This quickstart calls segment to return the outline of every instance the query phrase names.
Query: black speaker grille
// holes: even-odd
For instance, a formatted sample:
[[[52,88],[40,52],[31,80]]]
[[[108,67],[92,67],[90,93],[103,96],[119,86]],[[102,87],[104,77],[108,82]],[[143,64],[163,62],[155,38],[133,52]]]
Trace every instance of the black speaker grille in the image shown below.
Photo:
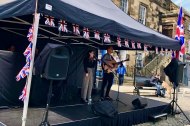
[[[48,59],[46,65],[44,73],[44,77],[48,79],[59,80],[63,80],[67,78],[67,74],[69,65],[69,54],[67,48],[60,48],[53,50]]]

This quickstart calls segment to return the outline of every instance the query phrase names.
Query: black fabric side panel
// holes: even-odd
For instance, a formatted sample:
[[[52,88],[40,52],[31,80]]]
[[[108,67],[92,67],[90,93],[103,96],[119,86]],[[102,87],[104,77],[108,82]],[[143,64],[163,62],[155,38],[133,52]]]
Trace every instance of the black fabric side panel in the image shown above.
[[[6,18],[10,17],[19,16],[30,14],[33,14],[35,9],[35,1],[37,0],[16,0],[13,2],[3,2],[5,1],[1,2],[0,0],[0,19]]]
[[[25,79],[18,82],[17,83],[15,78],[18,73],[24,65],[24,56],[21,54],[14,53],[7,51],[0,51],[0,106],[6,106],[21,105],[19,104],[23,103],[18,100],[19,96],[21,93],[23,88],[26,81]]]
[[[7,51],[0,51],[0,106],[18,106],[23,105],[22,101],[19,101],[18,98],[21,93],[26,81],[25,79],[22,80],[18,82],[16,82],[15,78],[18,73],[25,64],[25,58],[22,54],[9,52]],[[70,63],[68,72],[68,76],[67,80],[59,81],[54,81],[53,86],[53,96],[51,101],[51,105],[62,105],[77,99],[80,99],[80,95],[78,91],[78,87],[82,87],[81,86],[83,82],[84,69],[83,64],[83,60],[88,51],[88,50],[93,49],[86,46],[71,46],[72,50],[73,50],[73,54],[70,59]],[[30,97],[30,101],[29,105],[32,106],[46,106],[47,96],[50,81],[42,78],[39,76],[33,75],[31,88]]]

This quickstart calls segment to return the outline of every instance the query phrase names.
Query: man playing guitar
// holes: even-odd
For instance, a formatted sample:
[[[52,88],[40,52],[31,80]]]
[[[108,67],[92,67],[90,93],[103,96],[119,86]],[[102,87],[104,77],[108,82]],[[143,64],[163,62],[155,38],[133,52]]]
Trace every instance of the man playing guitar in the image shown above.
[[[113,72],[117,69],[118,65],[117,63],[111,54],[112,52],[113,54],[113,47],[111,46],[110,45],[107,49],[107,53],[103,56],[101,60],[102,60],[103,76],[103,81],[101,89],[101,100],[107,99],[110,100],[112,99],[109,97],[109,93],[112,85],[113,84],[113,80],[114,76]],[[105,87],[107,84],[107,87],[106,92],[104,92]],[[105,97],[104,96],[105,93]]]

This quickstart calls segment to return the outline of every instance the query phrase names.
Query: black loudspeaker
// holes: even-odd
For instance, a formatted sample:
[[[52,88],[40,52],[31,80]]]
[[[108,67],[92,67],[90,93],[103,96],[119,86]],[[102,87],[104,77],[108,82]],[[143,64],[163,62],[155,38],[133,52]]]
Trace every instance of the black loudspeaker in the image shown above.
[[[175,86],[177,87],[178,85],[178,83],[182,83],[183,77],[183,75],[184,65],[186,65],[177,59],[175,58],[173,59],[172,59],[170,63],[165,67],[167,68],[164,68],[164,69],[165,74],[169,77],[169,79],[174,85]]]
[[[54,48],[50,53],[45,66],[44,72],[44,76],[46,79],[59,80],[65,80],[67,77],[68,70],[70,57],[70,53],[68,48],[64,46],[62,46],[60,47]]]
[[[178,82],[181,83],[182,83],[183,79],[183,76],[184,64],[180,64],[179,62],[178,67],[178,75],[177,79],[178,77]]]
[[[92,104],[91,108],[94,114],[98,115],[99,116],[104,116],[112,118],[116,116],[118,113],[113,104],[111,103],[113,102],[107,101],[99,101],[101,102],[97,102],[93,104]]]
[[[141,109],[147,106],[147,99],[141,98],[136,98],[136,99],[132,101],[132,105],[133,105],[135,109]]]

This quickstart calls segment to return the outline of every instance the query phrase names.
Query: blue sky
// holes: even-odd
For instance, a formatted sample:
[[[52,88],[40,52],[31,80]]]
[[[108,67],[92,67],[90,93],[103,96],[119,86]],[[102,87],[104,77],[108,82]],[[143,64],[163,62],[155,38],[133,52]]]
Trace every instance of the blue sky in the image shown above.
[[[176,5],[180,5],[180,2],[182,1],[182,5],[189,13],[190,11],[190,0],[176,0],[172,0]]]

